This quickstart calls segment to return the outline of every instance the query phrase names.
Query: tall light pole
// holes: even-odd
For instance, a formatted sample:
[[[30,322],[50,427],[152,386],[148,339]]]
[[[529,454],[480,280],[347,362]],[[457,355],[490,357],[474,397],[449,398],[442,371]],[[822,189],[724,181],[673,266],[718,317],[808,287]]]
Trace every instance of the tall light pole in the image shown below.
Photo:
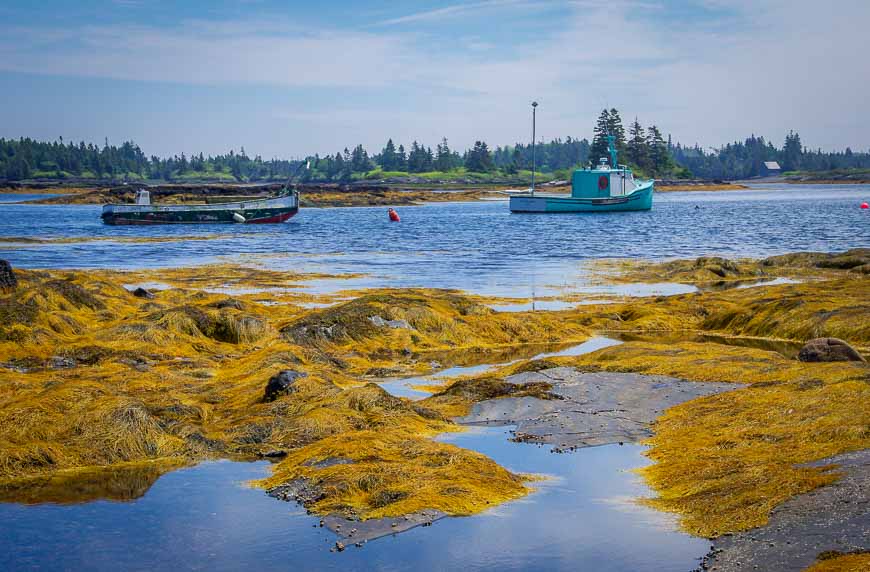
[[[536,130],[536,108],[539,104],[535,101],[531,103],[533,110],[532,149],[533,158],[532,173],[531,196],[534,196],[535,186],[535,166],[536,168],[535,159],[535,152]]]

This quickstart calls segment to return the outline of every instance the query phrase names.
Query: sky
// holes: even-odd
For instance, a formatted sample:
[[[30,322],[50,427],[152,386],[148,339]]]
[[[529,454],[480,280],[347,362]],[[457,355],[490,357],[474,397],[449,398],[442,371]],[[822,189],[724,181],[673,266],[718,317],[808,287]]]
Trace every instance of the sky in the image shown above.
[[[806,147],[827,149],[870,149],[870,0],[692,0],[659,2],[647,0],[478,0],[454,2],[364,0],[307,2],[267,0],[43,0],[39,2],[0,0],[0,136],[118,143],[133,139],[148,155],[216,154],[243,147],[249,155],[284,158],[335,152],[360,143],[374,153],[390,138],[407,146],[414,139],[432,147],[446,136],[454,149],[463,149],[482,139],[492,146],[530,141],[531,101],[536,100],[538,138],[589,137],[601,108],[618,107],[624,120],[654,125],[684,144],[714,147],[755,134],[764,136],[780,146],[789,130],[798,131]]]

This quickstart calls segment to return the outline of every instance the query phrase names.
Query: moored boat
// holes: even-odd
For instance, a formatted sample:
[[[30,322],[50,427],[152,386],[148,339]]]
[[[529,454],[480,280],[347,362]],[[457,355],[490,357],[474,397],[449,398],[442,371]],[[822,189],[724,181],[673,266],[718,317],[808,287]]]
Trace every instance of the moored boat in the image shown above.
[[[572,177],[572,191],[570,195],[540,193],[533,190],[526,193],[512,195],[510,199],[510,208],[511,212],[528,213],[582,212],[605,212],[650,210],[652,206],[654,187],[654,180],[635,180],[632,172],[627,166],[618,164],[614,136],[608,135],[610,159],[602,158],[595,168],[575,170]]]
[[[134,224],[198,224],[221,223],[280,223],[286,221],[298,212],[299,203],[297,190],[285,190],[277,196],[268,198],[255,198],[222,203],[171,205],[151,204],[149,191],[141,190],[137,192],[135,204],[111,204],[103,206],[101,217],[104,223],[113,225]]]

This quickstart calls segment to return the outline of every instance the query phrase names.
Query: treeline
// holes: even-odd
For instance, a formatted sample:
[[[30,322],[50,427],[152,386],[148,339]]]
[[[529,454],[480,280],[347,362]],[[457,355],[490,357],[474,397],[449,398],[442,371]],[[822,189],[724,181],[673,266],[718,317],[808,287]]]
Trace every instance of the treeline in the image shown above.
[[[460,153],[450,148],[447,138],[443,138],[434,149],[414,141],[407,149],[403,144],[396,145],[390,138],[379,153],[370,156],[362,145],[323,157],[315,154],[310,178],[328,180],[346,180],[358,175],[383,176],[387,174],[454,173],[460,170],[473,173],[495,173],[510,175],[532,169],[532,144],[497,147],[493,152],[485,141],[477,141],[472,148]],[[538,171],[551,173],[561,169],[568,169],[587,163],[589,151],[589,141],[569,138],[564,140],[558,139],[536,145],[535,154],[535,164]]]
[[[665,141],[659,128],[654,125],[645,130],[636,117],[631,124],[627,136],[617,109],[603,109],[596,123],[590,155],[594,163],[603,158],[610,160],[608,152],[609,146],[607,135],[613,135],[618,154],[617,162],[631,166],[639,175],[659,177],[667,175],[675,177],[686,177],[691,175],[683,169],[680,169],[671,154],[669,144]]]
[[[147,157],[134,142],[126,142],[119,146],[112,146],[106,142],[103,147],[83,143],[64,143],[62,138],[54,142],[42,142],[27,138],[15,140],[0,138],[0,179],[17,180],[32,178],[81,178],[127,180],[183,180],[187,178],[207,177],[230,180],[266,181],[287,178],[299,162],[275,159],[264,161],[260,156],[248,157],[243,147],[239,153],[232,151],[224,155],[204,157],[202,153],[188,157],[184,154],[163,158],[155,156]]]
[[[784,171],[821,171],[870,167],[870,153],[846,151],[829,153],[804,148],[798,133],[789,133],[781,149],[763,138],[755,136],[708,151],[671,142],[655,124],[644,128],[636,118],[625,130],[618,109],[604,109],[594,126],[592,142],[570,137],[537,143],[534,147],[534,163],[538,171],[555,178],[569,178],[571,170],[594,164],[607,155],[607,134],[614,135],[620,163],[629,165],[641,176],[672,178],[739,179],[769,174],[763,163],[776,160]],[[265,159],[260,156],[249,157],[244,149],[217,156],[185,155],[166,157],[148,156],[132,141],[119,146],[64,142],[62,137],[53,143],[22,139],[0,139],[0,179],[19,180],[34,178],[62,179],[67,178],[182,181],[213,180],[263,182],[284,180],[297,171],[301,160]],[[430,178],[472,176],[486,178],[488,174],[505,176],[518,175],[527,176],[532,167],[533,145],[523,143],[491,149],[485,141],[476,141],[472,148],[461,152],[453,150],[445,137],[434,148],[415,141],[406,147],[389,139],[379,152],[372,155],[361,145],[329,155],[308,157],[311,168],[303,172],[301,179],[313,181],[344,181],[427,174]]]
[[[782,148],[777,148],[763,137],[751,136],[742,142],[730,143],[721,148],[706,152],[696,144],[694,147],[671,146],[670,151],[676,162],[684,166],[697,177],[703,178],[740,179],[770,174],[763,163],[773,161],[777,162],[783,172],[796,171],[825,171],[843,169],[870,168],[870,152],[853,152],[848,146],[844,152],[826,152],[804,148],[798,133],[790,132],[786,137]]]

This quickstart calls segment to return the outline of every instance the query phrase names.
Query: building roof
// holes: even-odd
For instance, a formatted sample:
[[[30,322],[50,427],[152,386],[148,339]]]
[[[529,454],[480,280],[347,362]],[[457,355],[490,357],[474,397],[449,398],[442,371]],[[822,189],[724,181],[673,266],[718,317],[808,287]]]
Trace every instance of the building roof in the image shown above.
[[[769,170],[780,170],[781,168],[777,161],[769,161],[768,162],[764,162],[765,167]]]

